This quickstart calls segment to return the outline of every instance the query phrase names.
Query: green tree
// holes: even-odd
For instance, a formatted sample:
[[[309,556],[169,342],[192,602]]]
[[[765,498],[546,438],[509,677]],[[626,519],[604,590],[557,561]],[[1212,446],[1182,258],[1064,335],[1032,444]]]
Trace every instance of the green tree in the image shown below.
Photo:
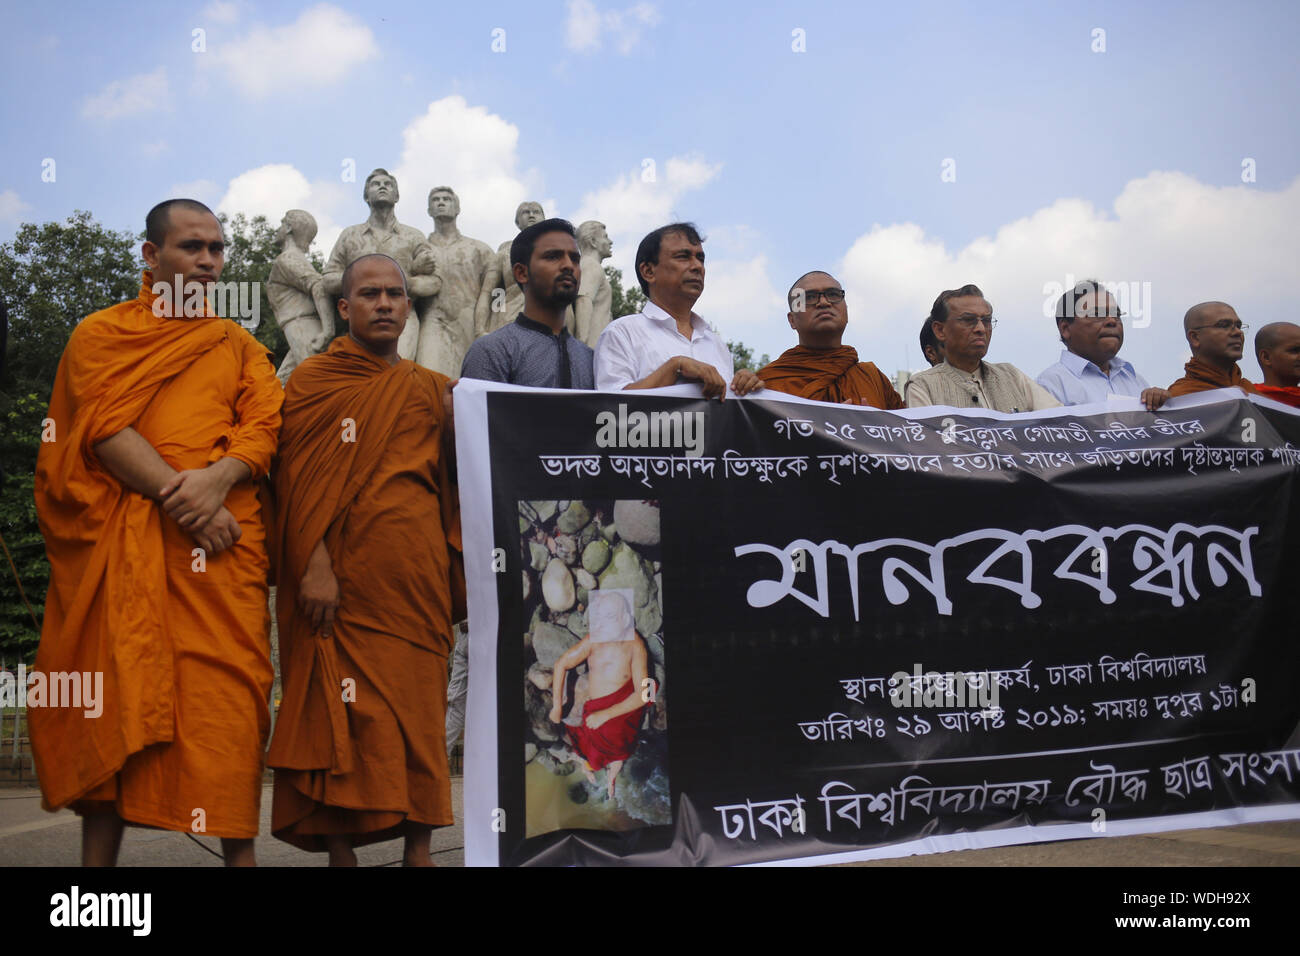
[[[10,397],[35,391],[42,401],[48,401],[59,359],[73,328],[85,316],[136,296],[140,283],[140,265],[131,233],[106,230],[85,211],[77,211],[64,223],[22,224],[12,242],[0,245],[0,296],[8,307],[9,327],[0,391]]]
[[[728,341],[727,346],[732,355],[734,366],[737,371],[743,368],[756,372],[763,367],[770,363],[770,356],[765,352],[755,361],[752,349],[737,341]]]
[[[609,280],[612,294],[612,304],[611,315],[615,318],[638,313],[642,310],[648,299],[636,284],[624,289],[621,270],[607,265],[604,270]]]

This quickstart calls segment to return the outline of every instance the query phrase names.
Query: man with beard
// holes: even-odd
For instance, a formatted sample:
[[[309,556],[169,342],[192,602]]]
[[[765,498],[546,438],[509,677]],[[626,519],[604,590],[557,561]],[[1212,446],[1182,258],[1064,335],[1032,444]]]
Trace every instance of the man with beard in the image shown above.
[[[1066,406],[1105,402],[1110,394],[1139,398],[1151,412],[1160,407],[1170,397],[1164,389],[1152,388],[1130,363],[1117,356],[1124,339],[1121,311],[1111,294],[1095,280],[1085,279],[1066,291],[1057,304],[1055,318],[1060,338],[1066,348],[1058,361],[1038,375],[1037,382]]]
[[[461,376],[533,387],[594,389],[593,350],[570,334],[565,326],[566,310],[576,300],[581,279],[580,256],[574,226],[564,219],[547,219],[523,229],[511,245],[510,256],[513,279],[523,291],[523,310],[513,322],[473,342],[461,368]]]

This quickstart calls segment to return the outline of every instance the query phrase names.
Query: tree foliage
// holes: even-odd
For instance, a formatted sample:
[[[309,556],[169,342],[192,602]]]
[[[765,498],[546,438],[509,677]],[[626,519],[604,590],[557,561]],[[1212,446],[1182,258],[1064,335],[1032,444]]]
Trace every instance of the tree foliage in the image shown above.
[[[727,346],[732,356],[735,370],[748,369],[756,372],[771,362],[768,354],[764,353],[756,359],[753,356],[753,350],[738,341],[728,341]]]
[[[612,294],[612,307],[611,314],[613,318],[639,313],[643,308],[647,300],[636,283],[625,289],[622,282],[622,270],[607,265],[604,270],[609,280]]]

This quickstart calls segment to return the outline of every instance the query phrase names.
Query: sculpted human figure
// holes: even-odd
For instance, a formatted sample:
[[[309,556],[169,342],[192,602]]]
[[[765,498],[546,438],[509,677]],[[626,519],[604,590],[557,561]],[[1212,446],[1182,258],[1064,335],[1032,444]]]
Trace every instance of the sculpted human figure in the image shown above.
[[[573,306],[572,335],[594,349],[600,334],[612,319],[612,289],[601,263],[612,255],[612,244],[604,224],[597,221],[587,221],[578,226],[577,237],[582,259],[582,279],[577,299]]]
[[[490,246],[479,240],[462,235],[455,224],[460,211],[460,200],[450,186],[437,186],[429,192],[428,211],[435,224],[435,229],[427,238],[435,254],[437,270],[442,286],[435,299],[432,320],[421,324],[417,363],[455,378],[465,353],[475,336],[475,310],[485,273],[495,256]]]
[[[345,228],[336,242],[326,265],[324,279],[325,291],[335,300],[341,292],[343,271],[360,256],[377,253],[389,256],[399,264],[407,277],[409,293],[421,318],[411,317],[398,344],[399,355],[403,358],[415,359],[423,317],[434,308],[433,298],[440,288],[434,252],[421,230],[397,222],[394,208],[400,197],[396,180],[387,170],[379,167],[370,173],[364,184],[363,196],[371,210],[366,222]]]
[[[290,348],[277,373],[282,384],[305,358],[322,350],[333,337],[335,304],[325,290],[324,278],[307,257],[307,252],[317,233],[317,224],[311,213],[297,209],[286,212],[274,237],[283,251],[273,262],[267,282],[267,295],[277,322]]]
[[[485,335],[513,321],[523,307],[523,293],[513,278],[510,255],[513,238],[500,246],[496,255],[489,263],[483,278],[475,310],[475,337]],[[525,201],[518,206],[515,218],[516,227],[519,231],[546,219],[541,204],[533,201]]]

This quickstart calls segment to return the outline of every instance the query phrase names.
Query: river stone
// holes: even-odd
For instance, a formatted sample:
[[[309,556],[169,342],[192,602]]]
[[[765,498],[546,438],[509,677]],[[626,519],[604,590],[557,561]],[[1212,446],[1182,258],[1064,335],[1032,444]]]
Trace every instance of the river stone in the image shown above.
[[[577,642],[575,636],[566,629],[547,623],[539,623],[533,632],[532,647],[542,668],[552,670],[559,658]]]
[[[612,521],[601,528],[601,534],[606,540],[612,543],[617,535],[617,525]]]
[[[644,637],[658,634],[662,628],[663,618],[656,591],[650,595],[647,603],[637,608],[634,615],[638,632]]]
[[[597,583],[595,578],[592,573],[581,567],[574,568],[574,576],[578,587],[589,591],[596,589]]]
[[[547,522],[557,512],[557,503],[554,501],[532,501],[527,503],[537,514],[538,520],[543,523]]]
[[[519,522],[519,530],[521,535],[527,533],[533,525],[527,517],[520,516],[518,520]]]
[[[646,603],[652,581],[640,556],[629,546],[620,542],[613,550],[612,558],[609,564],[599,576],[599,584],[601,589],[625,588],[635,590],[634,607],[638,607]]]
[[[593,576],[601,573],[609,563],[611,555],[611,549],[608,543],[603,540],[593,540],[582,553],[582,567]],[[594,580],[589,590],[596,585]]]
[[[569,614],[565,624],[566,628],[580,640],[584,638],[588,635],[588,624],[587,615],[585,610],[580,611],[576,610]]]
[[[530,574],[526,571],[522,571],[522,596],[524,601],[527,602],[531,595],[532,591],[532,580]]]
[[[619,807],[627,814],[650,825],[665,825],[671,823],[670,796],[667,776],[662,767],[663,754],[654,744],[655,734],[647,734],[636,751],[628,760],[616,783],[616,797]]]
[[[581,501],[573,501],[559,518],[556,527],[561,532],[571,534],[578,532],[591,520],[591,514]]]
[[[525,757],[525,764],[531,762],[536,756],[539,750],[538,746],[531,742],[526,742],[524,747]]]
[[[541,572],[545,570],[550,557],[549,552],[545,546],[538,542],[530,540],[529,545],[530,563],[533,570]]]
[[[579,553],[582,553],[591,542],[600,536],[599,524],[595,521],[591,521],[577,533],[577,538]]]
[[[659,507],[646,501],[628,500],[617,500],[614,506],[614,517],[622,539],[630,543],[643,546],[654,546],[660,544],[660,514]]]
[[[529,669],[526,676],[531,683],[540,690],[549,690],[552,685],[552,681],[553,673],[550,669],[542,667],[540,663],[535,662]]]
[[[652,632],[651,634],[643,634],[647,648],[648,656],[657,668],[664,666],[664,643],[661,635],[656,634]]]
[[[554,611],[566,611],[574,605],[576,596],[572,574],[562,560],[555,558],[549,562],[543,575],[541,584],[544,601]]]
[[[571,534],[558,534],[554,540],[557,557],[567,565],[574,565],[579,551],[577,541]]]

